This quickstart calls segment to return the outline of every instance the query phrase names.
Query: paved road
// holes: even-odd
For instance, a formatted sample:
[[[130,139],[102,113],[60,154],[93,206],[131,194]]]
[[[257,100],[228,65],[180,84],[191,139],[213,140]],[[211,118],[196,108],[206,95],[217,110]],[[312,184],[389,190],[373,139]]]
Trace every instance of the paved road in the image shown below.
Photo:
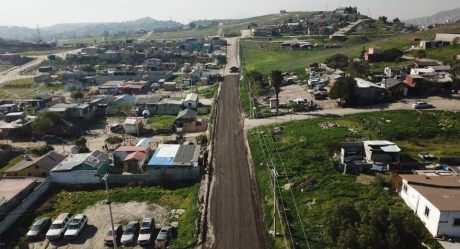
[[[257,184],[248,163],[248,153],[246,148],[243,127],[242,109],[238,89],[240,74],[225,75],[225,80],[222,84],[218,105],[218,116],[217,114],[214,154],[214,171],[211,190],[210,205],[209,211],[210,215],[206,248],[227,249],[264,249],[269,248],[266,237],[265,229]],[[231,39],[228,51],[229,59],[229,67],[239,65],[238,58],[238,39]]]
[[[281,124],[289,121],[310,119],[312,118],[328,116],[339,116],[370,112],[386,111],[393,110],[413,110],[412,104],[418,101],[426,101],[434,105],[436,108],[431,110],[437,110],[452,111],[456,112],[460,111],[460,95],[454,95],[449,98],[446,98],[437,96],[433,96],[426,99],[404,99],[394,103],[382,104],[356,108],[340,108],[340,107],[312,112],[268,118],[264,119],[246,119],[244,127],[245,131],[258,127],[273,124]]]
[[[340,29],[333,34],[336,35],[344,35],[348,32],[353,28],[360,24],[360,23],[364,22],[371,21],[371,19],[362,19],[355,22],[351,23],[345,27],[341,29]]]
[[[9,81],[17,79],[21,79],[32,78],[36,76],[37,75],[21,75],[20,73],[28,69],[36,66],[47,59],[47,55],[43,55],[45,56],[30,56],[34,58],[34,60],[28,63],[14,68],[3,72],[0,76],[0,84],[3,84]],[[81,51],[81,49],[78,49],[74,50],[65,52],[57,53],[55,55],[66,58],[65,57],[66,55],[70,53],[77,53]]]

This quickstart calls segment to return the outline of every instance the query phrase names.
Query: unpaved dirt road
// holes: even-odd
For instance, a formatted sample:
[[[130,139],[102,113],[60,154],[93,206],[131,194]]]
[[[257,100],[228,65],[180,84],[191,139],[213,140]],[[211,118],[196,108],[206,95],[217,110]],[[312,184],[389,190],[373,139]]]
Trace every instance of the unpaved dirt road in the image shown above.
[[[239,83],[239,74],[226,76],[221,88],[216,125],[214,156],[214,171],[210,202],[210,215],[208,237],[206,247],[220,249],[265,249],[269,247],[267,242],[257,182],[252,175],[248,162],[248,154],[245,144],[243,125],[242,110],[238,87]],[[231,40],[228,52],[230,61],[229,65],[238,65],[237,40]]]
[[[64,240],[57,241],[51,243],[47,240],[29,244],[29,249],[55,249],[59,248],[74,249],[105,249],[109,248],[104,245],[104,238],[107,231],[110,226],[109,214],[107,205],[98,204],[87,208],[84,212],[88,217],[88,225],[78,239],[69,242]],[[112,204],[114,223],[118,223],[123,225],[123,228],[130,220],[138,220],[140,223],[144,217],[152,217],[155,219],[155,223],[162,225],[161,226],[165,224],[167,214],[167,210],[160,206],[152,204],[133,202],[122,204],[116,203]],[[139,246],[134,247],[124,247],[127,248],[144,248]]]

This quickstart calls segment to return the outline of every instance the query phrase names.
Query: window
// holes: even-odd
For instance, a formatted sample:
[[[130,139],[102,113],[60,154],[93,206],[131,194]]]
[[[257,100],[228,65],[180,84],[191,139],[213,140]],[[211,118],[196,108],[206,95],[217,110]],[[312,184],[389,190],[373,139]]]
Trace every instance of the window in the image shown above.
[[[460,226],[460,218],[455,218],[454,221],[453,226]]]
[[[406,184],[404,184],[403,186],[403,190],[406,194],[408,189],[408,188]]]
[[[425,214],[426,217],[429,217],[430,210],[427,206],[425,209],[424,215]]]

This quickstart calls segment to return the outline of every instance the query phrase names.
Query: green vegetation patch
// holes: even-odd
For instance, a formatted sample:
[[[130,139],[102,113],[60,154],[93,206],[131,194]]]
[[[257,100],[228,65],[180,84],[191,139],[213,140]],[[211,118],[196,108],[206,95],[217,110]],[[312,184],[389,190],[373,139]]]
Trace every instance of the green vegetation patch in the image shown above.
[[[171,127],[173,127],[175,120],[175,116],[161,115],[159,116],[155,116],[149,119],[148,122],[151,128],[151,129],[156,130],[167,129],[171,129]]]
[[[248,137],[257,178],[262,195],[264,214],[267,227],[271,230],[273,226],[273,193],[271,171],[275,166],[279,176],[288,175],[293,185],[289,187],[293,192],[285,190],[287,179],[281,178],[278,182],[294,240],[300,248],[307,248],[294,202],[296,202],[311,248],[337,248],[331,242],[327,217],[334,213],[334,207],[347,203],[354,203],[360,208],[370,208],[376,206],[381,206],[397,215],[408,216],[407,224],[417,225],[416,239],[428,241],[430,237],[421,223],[410,216],[411,212],[396,193],[391,183],[391,176],[371,173],[366,176],[345,175],[335,169],[337,162],[332,159],[334,154],[338,151],[340,142],[353,141],[360,141],[364,139],[383,139],[392,141],[401,146],[403,153],[415,154],[427,148],[423,144],[431,146],[444,145],[440,148],[450,147],[449,151],[435,155],[460,154],[460,144],[458,139],[460,135],[460,114],[440,111],[389,111],[387,112],[366,113],[342,117],[321,118],[292,122],[283,124],[283,132],[279,135],[271,135],[272,126],[251,130]],[[319,126],[324,122],[336,122],[341,128],[324,129]],[[276,248],[283,248],[283,237],[278,237],[272,241]],[[408,227],[401,225],[401,229]],[[401,230],[401,235],[406,232]],[[282,227],[278,226],[278,232]]]
[[[6,171],[24,159],[22,155],[21,155],[19,156],[18,156],[12,159],[4,166],[0,169],[0,174],[2,174],[6,173]]]

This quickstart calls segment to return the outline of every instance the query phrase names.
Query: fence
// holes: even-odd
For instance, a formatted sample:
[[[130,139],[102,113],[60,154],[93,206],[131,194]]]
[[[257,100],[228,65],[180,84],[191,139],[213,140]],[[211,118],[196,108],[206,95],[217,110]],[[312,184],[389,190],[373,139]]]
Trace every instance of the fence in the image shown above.
[[[20,204],[9,213],[0,223],[0,234],[4,233],[7,229],[21,217],[43,194],[45,194],[49,187],[51,182],[50,178],[48,178],[34,189],[26,198],[22,200],[21,204]]]

